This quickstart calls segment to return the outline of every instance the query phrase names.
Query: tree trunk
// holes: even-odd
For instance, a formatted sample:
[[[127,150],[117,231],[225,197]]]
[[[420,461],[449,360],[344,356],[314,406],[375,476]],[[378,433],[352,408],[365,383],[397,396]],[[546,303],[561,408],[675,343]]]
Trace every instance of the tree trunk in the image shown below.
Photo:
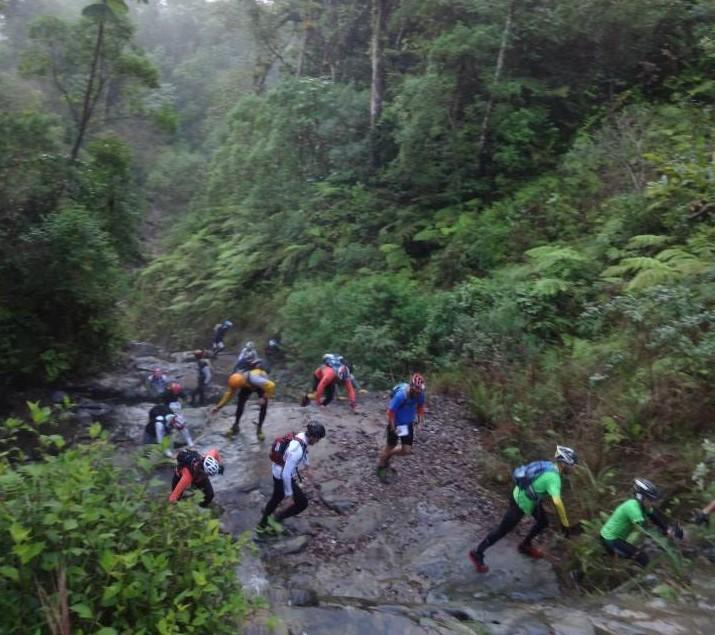
[[[505,56],[509,43],[513,17],[517,0],[510,0],[505,21],[499,50],[496,63],[494,78],[494,88],[499,83],[502,74]],[[490,94],[482,123],[479,141],[477,151],[477,165],[478,171],[481,171],[483,154],[485,149],[489,128],[491,116],[495,105],[495,95],[493,89]]]
[[[84,96],[82,113],[79,121],[76,139],[71,152],[71,161],[74,162],[78,155],[87,127],[88,127],[96,97],[93,99],[92,94],[103,42],[104,32],[104,20],[101,20],[99,23],[91,67]]]
[[[382,112],[384,92],[384,37],[389,0],[372,0],[372,20],[371,53],[372,76],[371,83],[370,116],[370,127],[374,132]]]

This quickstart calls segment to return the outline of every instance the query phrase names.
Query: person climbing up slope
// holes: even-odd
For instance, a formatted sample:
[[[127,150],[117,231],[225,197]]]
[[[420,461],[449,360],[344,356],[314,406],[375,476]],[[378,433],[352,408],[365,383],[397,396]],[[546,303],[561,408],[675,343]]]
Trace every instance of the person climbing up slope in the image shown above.
[[[172,491],[168,499],[170,503],[175,503],[180,500],[185,490],[191,487],[201,489],[204,495],[203,501],[198,504],[202,507],[208,507],[214,497],[214,490],[209,478],[223,474],[224,467],[217,449],[210,449],[205,456],[194,450],[182,449],[177,456],[177,463],[171,486]]]
[[[259,532],[266,531],[270,523],[273,530],[279,532],[283,529],[280,524],[287,518],[297,515],[307,508],[308,500],[298,483],[300,476],[298,469],[301,465],[309,466],[309,446],[315,445],[327,435],[324,426],[317,422],[309,422],[305,431],[294,435],[290,433],[276,439],[272,446],[270,455],[272,463],[273,489],[273,494],[263,511],[258,527]],[[271,517],[283,499],[288,499],[289,503],[283,510]]]
[[[273,397],[276,387],[275,383],[268,378],[268,372],[263,366],[262,359],[256,359],[252,364],[251,370],[246,373],[242,372],[234,373],[229,376],[227,389],[219,402],[211,411],[212,416],[216,414],[238,393],[237,405],[234,424],[230,430],[229,434],[237,434],[240,429],[240,421],[246,404],[251,394],[256,393],[259,398],[259,415],[257,427],[257,435],[260,440],[264,438],[262,428],[266,418],[269,399]]]
[[[311,395],[315,398],[316,404],[320,406],[327,406],[334,398],[337,384],[341,382],[347,393],[351,409],[355,412],[357,404],[357,396],[352,382],[349,362],[344,357],[333,354],[326,354],[323,358],[323,363],[314,371],[312,393],[304,395],[301,405],[306,406],[310,403]]]
[[[399,384],[393,388],[387,415],[386,435],[387,439],[386,445],[379,457],[377,468],[377,474],[381,481],[385,482],[390,461],[392,457],[399,455],[408,456],[412,451],[415,425],[423,422],[426,384],[421,374],[415,372],[411,377],[409,383]],[[400,448],[396,447],[400,441]]]
[[[537,461],[515,469],[512,475],[515,485],[509,501],[509,506],[498,526],[489,533],[468,556],[479,573],[485,573],[490,569],[484,562],[484,553],[486,549],[497,542],[515,528],[525,514],[531,514],[535,521],[527,535],[518,547],[520,553],[536,559],[543,557],[543,552],[532,545],[532,540],[548,526],[548,520],[541,500],[548,495],[552,500],[562,526],[562,530],[567,537],[570,533],[570,526],[561,497],[561,475],[568,473],[578,460],[574,450],[565,446],[557,445],[554,461]]]
[[[171,407],[164,404],[158,404],[149,410],[149,420],[144,430],[143,444],[161,444],[164,437],[171,434],[174,429],[180,431],[187,446],[193,447],[194,443],[187,425],[183,417],[172,409]],[[165,451],[168,457],[174,455],[169,448]]]
[[[220,323],[215,325],[213,330],[212,349],[213,358],[215,358],[225,349],[224,338],[229,329],[233,327],[233,323],[227,319]]]
[[[645,551],[635,546],[638,535],[638,527],[642,527],[647,519],[654,523],[663,535],[680,539],[684,537],[683,529],[676,523],[670,528],[666,517],[653,505],[660,497],[660,493],[652,482],[643,478],[636,478],[633,483],[633,497],[618,506],[603,526],[600,532],[600,539],[607,552],[622,558],[631,559],[644,568],[649,562],[649,556]]]
[[[191,406],[203,406],[205,403],[205,395],[206,389],[210,386],[212,378],[212,371],[210,362],[205,358],[205,354],[203,350],[195,350],[194,354],[197,364],[197,384],[191,395]]]

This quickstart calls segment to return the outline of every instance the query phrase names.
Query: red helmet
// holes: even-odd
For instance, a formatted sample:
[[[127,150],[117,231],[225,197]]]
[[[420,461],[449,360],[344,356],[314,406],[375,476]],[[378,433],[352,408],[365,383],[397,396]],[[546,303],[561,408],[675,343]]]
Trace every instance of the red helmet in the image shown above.
[[[418,373],[414,373],[410,379],[410,389],[412,389],[420,392],[424,391],[426,386],[425,381],[422,375]]]
[[[172,394],[177,396],[181,394],[182,392],[182,385],[176,382],[172,382],[168,387],[168,391]]]

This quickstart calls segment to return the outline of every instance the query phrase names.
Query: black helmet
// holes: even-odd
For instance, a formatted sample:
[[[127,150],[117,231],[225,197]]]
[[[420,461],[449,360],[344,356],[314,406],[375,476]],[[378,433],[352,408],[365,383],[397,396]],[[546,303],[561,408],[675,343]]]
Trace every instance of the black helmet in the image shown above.
[[[554,457],[556,461],[562,462],[568,465],[573,465],[578,462],[578,458],[574,450],[566,446],[557,445],[556,448],[555,457]]]
[[[307,424],[306,433],[307,435],[316,439],[319,440],[326,436],[326,432],[325,428],[321,423],[315,422],[311,422]]]
[[[633,483],[634,493],[637,500],[642,501],[644,497],[653,500],[660,498],[660,493],[654,484],[649,480],[642,478],[636,478]]]

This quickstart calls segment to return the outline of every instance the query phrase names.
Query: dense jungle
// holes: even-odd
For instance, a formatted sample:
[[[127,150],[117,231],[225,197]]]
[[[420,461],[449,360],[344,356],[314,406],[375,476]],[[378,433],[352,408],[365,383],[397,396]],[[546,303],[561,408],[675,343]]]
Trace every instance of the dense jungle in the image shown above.
[[[535,633],[588,634],[709,633],[715,617],[715,522],[694,524],[715,496],[715,0],[0,0],[0,547],[0,633]],[[147,411],[146,376],[158,367],[190,388],[195,366],[191,351],[210,349],[215,325],[230,319],[225,352],[214,360],[208,405],[183,411],[202,447],[218,447],[227,465],[212,509],[199,510],[195,498],[169,507],[164,495],[174,462],[140,444]],[[552,456],[557,443],[576,449],[579,459],[562,495],[578,530],[568,541],[546,533],[547,558],[532,566],[493,548],[496,570],[480,578],[466,558],[469,549],[502,517],[513,467]],[[251,534],[270,491],[269,439],[310,420],[322,420],[328,433],[316,454],[310,507],[279,541],[255,543]],[[211,412],[247,339],[263,347],[271,337],[281,345],[270,370],[278,390],[268,413],[267,444],[242,429],[238,441],[224,438],[230,416]],[[686,530],[681,542],[642,529],[653,558],[645,569],[607,556],[597,536],[614,508],[630,496],[635,476],[657,484],[660,508]],[[392,387],[417,371],[426,377],[427,414],[411,455],[396,460],[397,477],[384,487],[374,476]],[[298,404],[324,354],[337,351],[348,359],[361,388],[355,417],[340,399],[326,409]]]

